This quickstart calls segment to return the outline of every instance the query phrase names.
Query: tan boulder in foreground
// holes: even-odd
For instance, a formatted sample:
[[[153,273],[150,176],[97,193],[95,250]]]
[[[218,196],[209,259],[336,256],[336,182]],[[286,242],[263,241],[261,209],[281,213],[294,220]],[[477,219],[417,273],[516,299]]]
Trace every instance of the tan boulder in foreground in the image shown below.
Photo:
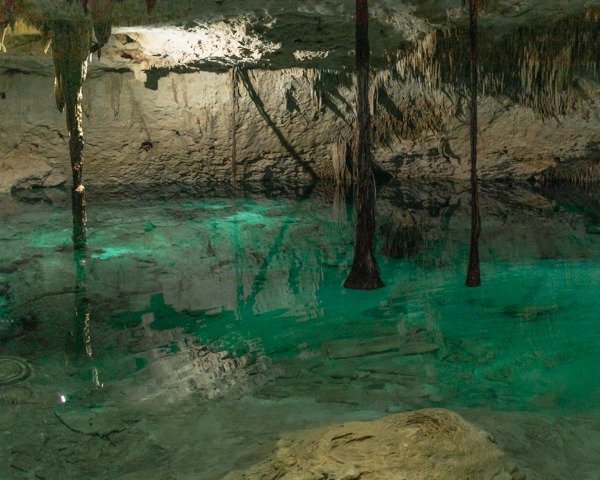
[[[290,434],[279,440],[276,449],[269,459],[244,471],[232,472],[224,480],[258,479],[265,480],[472,480],[522,480],[526,478],[497,446],[490,434],[472,425],[455,413],[440,409],[428,409],[393,415],[374,421],[348,423]]]

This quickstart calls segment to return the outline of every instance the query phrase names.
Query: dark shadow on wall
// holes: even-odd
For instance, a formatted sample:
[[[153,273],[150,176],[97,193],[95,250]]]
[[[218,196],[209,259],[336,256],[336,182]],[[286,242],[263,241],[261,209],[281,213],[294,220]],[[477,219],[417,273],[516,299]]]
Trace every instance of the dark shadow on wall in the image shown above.
[[[300,164],[303,168],[311,177],[313,181],[317,181],[318,177],[313,169],[299,154],[285,137],[268,113],[260,97],[251,82],[248,70],[240,69],[238,72],[239,78],[245,88],[260,114],[267,124],[272,130],[279,140],[282,145],[293,159]]]

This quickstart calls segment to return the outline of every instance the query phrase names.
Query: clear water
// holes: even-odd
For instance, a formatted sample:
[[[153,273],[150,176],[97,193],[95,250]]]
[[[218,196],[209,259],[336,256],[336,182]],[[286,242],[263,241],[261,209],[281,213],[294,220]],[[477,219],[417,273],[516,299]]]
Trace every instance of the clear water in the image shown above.
[[[596,368],[600,341],[600,238],[598,202],[583,192],[570,195],[568,204],[563,193],[490,186],[483,190],[482,288],[469,289],[464,286],[469,234],[468,191],[456,185],[396,186],[385,188],[379,198],[378,260],[386,288],[369,292],[348,291],[342,287],[352,255],[351,209],[334,189],[323,185],[304,195],[288,192],[206,196],[153,192],[126,197],[92,192],[88,200],[87,258],[80,268],[71,248],[71,220],[67,193],[55,191],[0,198],[0,354],[27,359],[35,374],[23,383],[0,387],[0,457],[0,478],[214,478],[265,457],[280,433],[352,419],[374,418],[393,412],[425,407],[452,408],[491,431],[535,478],[600,478],[600,369]]]

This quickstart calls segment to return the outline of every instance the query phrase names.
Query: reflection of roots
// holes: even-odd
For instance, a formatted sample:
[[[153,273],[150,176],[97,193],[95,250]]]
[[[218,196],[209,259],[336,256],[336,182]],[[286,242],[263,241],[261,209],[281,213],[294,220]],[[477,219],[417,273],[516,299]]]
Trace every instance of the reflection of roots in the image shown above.
[[[382,255],[391,258],[412,258],[419,254],[424,244],[424,239],[422,233],[417,225],[413,223],[409,225],[405,225],[401,223],[390,222],[381,225],[380,230],[383,243],[381,249]]]
[[[376,263],[373,260],[369,261],[354,262],[352,269],[348,277],[344,283],[344,288],[359,290],[371,290],[381,288],[385,285],[381,279]]]

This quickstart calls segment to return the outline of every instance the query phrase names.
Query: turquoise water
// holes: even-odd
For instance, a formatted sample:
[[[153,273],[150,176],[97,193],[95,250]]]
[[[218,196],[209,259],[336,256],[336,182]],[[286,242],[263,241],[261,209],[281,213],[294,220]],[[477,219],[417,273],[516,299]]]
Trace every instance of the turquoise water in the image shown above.
[[[202,197],[158,193],[129,198],[92,192],[88,200],[87,250],[83,264],[72,254],[70,210],[63,192],[0,200],[2,228],[0,235],[0,354],[24,358],[35,373],[17,389],[0,386],[0,427],[16,447],[1,452],[13,458],[42,428],[62,438],[63,450],[54,445],[36,463],[18,468],[31,473],[45,465],[49,479],[54,469],[66,468],[73,479],[90,471],[91,478],[118,478],[115,472],[137,472],[157,465],[214,479],[256,457],[281,432],[356,418],[373,418],[391,412],[433,406],[459,410],[530,414],[532,418],[561,419],[596,415],[600,408],[600,369],[596,368],[600,339],[600,240],[596,205],[587,198],[580,208],[525,189],[483,188],[483,232],[480,245],[483,286],[475,290],[464,287],[469,235],[468,193],[461,186],[391,186],[379,197],[378,259],[385,288],[367,293],[342,288],[352,256],[351,206],[332,188],[318,187],[308,195],[255,193],[233,196]],[[119,461],[102,462],[81,447],[81,435],[118,455]],[[133,445],[145,445],[138,457],[122,453]],[[198,429],[208,433],[210,447],[198,439]],[[28,420],[13,419],[25,410]],[[9,469],[0,476],[21,474]]]

